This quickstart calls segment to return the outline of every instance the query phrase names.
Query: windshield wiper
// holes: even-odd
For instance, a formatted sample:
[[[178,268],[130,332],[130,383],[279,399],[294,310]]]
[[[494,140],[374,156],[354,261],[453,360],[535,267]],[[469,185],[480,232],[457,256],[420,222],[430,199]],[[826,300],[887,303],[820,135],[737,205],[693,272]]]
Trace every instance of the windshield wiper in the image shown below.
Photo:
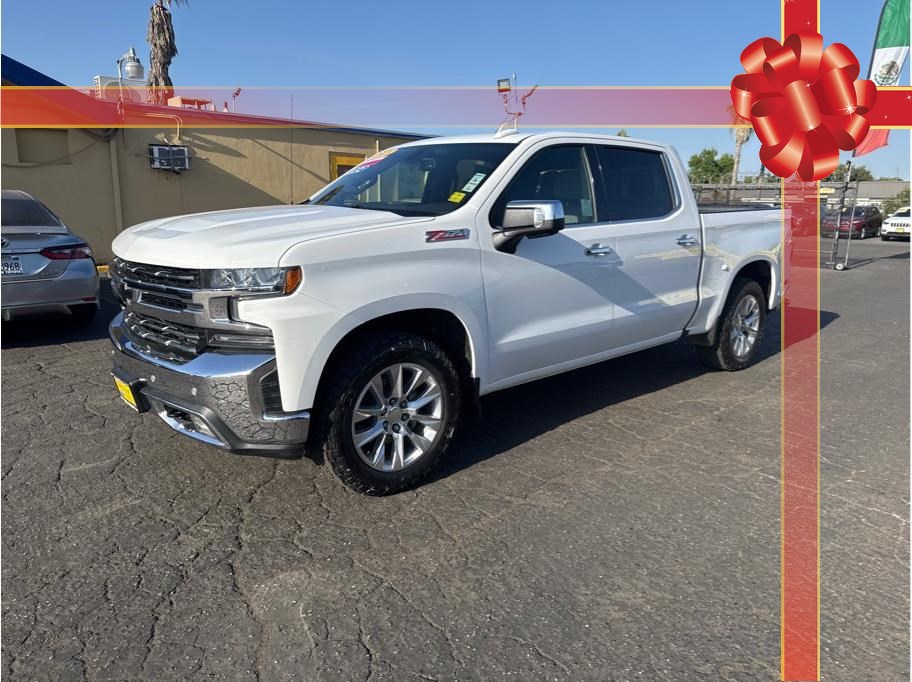
[[[354,203],[350,204],[346,203],[342,205],[347,208],[351,208],[365,210],[385,211],[389,211],[390,209],[373,206],[370,206],[359,203]]]

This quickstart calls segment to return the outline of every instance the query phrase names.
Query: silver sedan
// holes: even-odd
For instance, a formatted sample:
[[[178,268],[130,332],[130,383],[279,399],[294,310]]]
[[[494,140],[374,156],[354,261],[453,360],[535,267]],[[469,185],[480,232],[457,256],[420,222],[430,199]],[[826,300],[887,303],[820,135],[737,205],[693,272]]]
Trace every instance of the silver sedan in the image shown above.
[[[2,190],[2,227],[0,231],[2,250],[2,294],[0,300],[3,320],[49,313],[62,313],[71,315],[76,322],[89,324],[99,308],[98,292],[99,280],[91,248],[43,204],[27,193],[16,190]]]

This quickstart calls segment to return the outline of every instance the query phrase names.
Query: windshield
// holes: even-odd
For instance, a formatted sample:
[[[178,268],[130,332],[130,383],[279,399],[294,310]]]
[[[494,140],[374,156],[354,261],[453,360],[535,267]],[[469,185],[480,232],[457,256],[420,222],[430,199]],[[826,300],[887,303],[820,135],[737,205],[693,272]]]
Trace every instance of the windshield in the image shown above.
[[[910,209],[906,209],[896,212],[893,217],[910,217]]]
[[[507,143],[451,143],[422,145],[385,150],[364,161],[313,196],[309,203],[393,212],[405,216],[438,216],[451,212],[468,201],[516,145]]]

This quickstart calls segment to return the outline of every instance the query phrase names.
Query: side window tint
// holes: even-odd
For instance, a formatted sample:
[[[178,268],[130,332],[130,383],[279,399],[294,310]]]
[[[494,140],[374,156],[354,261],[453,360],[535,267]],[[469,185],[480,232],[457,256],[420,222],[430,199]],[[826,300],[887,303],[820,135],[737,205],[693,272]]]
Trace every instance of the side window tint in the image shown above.
[[[595,222],[595,210],[592,193],[592,183],[583,146],[574,145],[548,148],[538,153],[524,166],[499,198],[492,213],[493,222],[497,225],[501,225],[506,204],[512,201],[537,200],[558,200],[562,202],[567,225]]]
[[[607,204],[600,213],[600,219],[609,221],[640,220],[660,217],[671,212],[674,206],[674,199],[665,164],[661,153],[638,149],[618,147],[599,147],[598,153],[606,190]]]

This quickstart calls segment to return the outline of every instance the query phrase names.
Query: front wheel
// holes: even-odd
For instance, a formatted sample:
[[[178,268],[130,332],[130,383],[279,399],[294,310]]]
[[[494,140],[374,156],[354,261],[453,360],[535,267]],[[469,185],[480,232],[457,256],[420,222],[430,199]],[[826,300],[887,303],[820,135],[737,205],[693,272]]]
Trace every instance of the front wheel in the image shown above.
[[[717,323],[717,333],[713,344],[709,346],[696,346],[699,359],[704,364],[715,369],[730,371],[742,370],[749,366],[756,356],[763,332],[766,318],[766,300],[761,286],[755,281],[737,277]]]
[[[374,338],[362,341],[347,354],[345,361],[331,368],[327,387],[320,399],[319,447],[338,478],[347,486],[360,493],[372,495],[388,495],[410,488],[426,477],[442,458],[452,437],[461,407],[460,383],[453,363],[439,347],[427,339],[405,333],[380,333]]]

